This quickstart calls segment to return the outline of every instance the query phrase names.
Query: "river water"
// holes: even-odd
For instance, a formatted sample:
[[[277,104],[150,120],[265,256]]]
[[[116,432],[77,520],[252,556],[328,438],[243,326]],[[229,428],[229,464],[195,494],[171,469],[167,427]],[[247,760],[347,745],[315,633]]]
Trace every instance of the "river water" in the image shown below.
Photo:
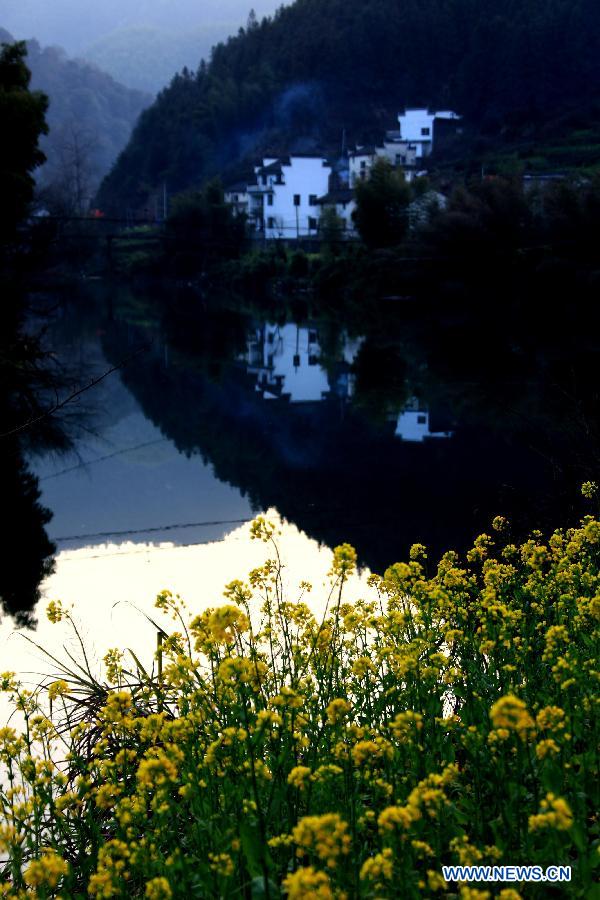
[[[36,455],[29,464],[38,479],[42,504],[53,513],[46,530],[57,549],[54,573],[41,585],[38,637],[53,647],[58,639],[43,620],[43,605],[56,597],[73,606],[95,651],[128,640],[140,651],[152,630],[139,610],[150,611],[155,593],[166,587],[181,593],[193,608],[219,603],[223,584],[243,575],[265,557],[266,549],[250,541],[248,524],[254,515],[268,512],[282,527],[279,539],[291,591],[302,578],[324,583],[334,545],[347,540],[356,547],[363,572],[351,591],[363,591],[365,575],[406,557],[413,541],[429,546],[431,560],[446,549],[464,550],[497,513],[510,517],[517,537],[533,527],[549,528],[583,512],[577,486],[593,471],[598,457],[595,430],[581,413],[585,399],[566,397],[558,366],[544,379],[509,367],[491,380],[485,366],[463,354],[453,357],[441,336],[423,338],[405,312],[385,311],[378,321],[354,315],[351,322],[330,311],[296,310],[264,304],[224,305],[188,291],[143,292],[100,286],[60,300],[52,315],[46,339],[75,389],[106,375],[67,408],[73,448],[69,455]],[[21,660],[24,642],[12,636],[13,622],[6,616],[1,624],[6,665]]]

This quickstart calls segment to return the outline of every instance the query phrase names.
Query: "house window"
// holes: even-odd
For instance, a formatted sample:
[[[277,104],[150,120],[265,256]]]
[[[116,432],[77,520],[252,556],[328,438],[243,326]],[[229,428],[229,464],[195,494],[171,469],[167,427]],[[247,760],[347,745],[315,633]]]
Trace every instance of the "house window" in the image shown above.
[[[316,230],[317,228],[317,219],[313,217],[309,217],[308,220],[308,226],[309,230]]]
[[[309,195],[309,205],[311,206],[315,206],[317,202],[317,196],[313,194]]]
[[[361,169],[365,169],[366,167],[366,161],[364,160],[363,159],[360,163],[360,167]]]
[[[294,194],[293,202],[296,207],[300,206],[301,202],[301,198],[300,194]]]
[[[238,195],[239,194],[233,194],[233,202],[236,203],[237,203],[239,198]]]
[[[267,184],[267,177],[268,176],[264,175],[262,177],[262,183],[265,187]]]
[[[300,355],[296,353],[293,357],[293,366],[297,369],[300,365]]]
[[[318,358],[315,354],[310,354],[308,357],[308,365],[310,366],[314,366],[318,364]]]
[[[425,128],[421,128],[421,135],[424,136],[429,136],[430,134],[430,128],[428,127],[423,127]]]
[[[309,330],[308,335],[308,339],[309,343],[313,343],[317,342],[318,338],[318,335],[316,330]]]
[[[268,217],[267,222],[267,227],[270,229],[274,229],[275,225],[275,222],[274,217]]]
[[[273,205],[273,194],[268,194],[268,205],[271,206]]]
[[[420,424],[426,424],[427,418],[426,420],[426,415],[418,415],[417,418],[417,423]]]

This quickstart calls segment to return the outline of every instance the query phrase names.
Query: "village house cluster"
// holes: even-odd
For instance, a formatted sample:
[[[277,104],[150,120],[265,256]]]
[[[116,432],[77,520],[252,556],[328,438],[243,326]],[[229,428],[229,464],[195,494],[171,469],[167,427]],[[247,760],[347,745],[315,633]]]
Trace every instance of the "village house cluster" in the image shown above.
[[[451,111],[433,111],[423,108],[408,109],[398,115],[398,129],[386,133],[381,145],[369,147],[357,147],[334,160],[318,155],[293,154],[285,157],[261,159],[248,179],[228,186],[225,190],[225,200],[237,214],[246,214],[250,228],[255,235],[267,239],[294,239],[315,236],[319,233],[321,218],[326,210],[333,210],[345,235],[352,238],[356,234],[353,215],[355,209],[354,188],[359,181],[367,179],[373,164],[379,159],[385,159],[395,168],[401,169],[409,182],[422,170],[424,161],[432,152],[436,141],[441,134],[460,131],[460,116]]]

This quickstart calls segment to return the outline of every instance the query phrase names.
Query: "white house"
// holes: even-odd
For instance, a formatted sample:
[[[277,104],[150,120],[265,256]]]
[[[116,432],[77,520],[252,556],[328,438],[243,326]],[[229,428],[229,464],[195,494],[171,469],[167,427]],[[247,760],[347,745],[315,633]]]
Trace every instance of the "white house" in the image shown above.
[[[337,188],[329,191],[326,195],[318,198],[317,203],[319,207],[319,217],[322,216],[326,209],[333,209],[341,223],[342,228],[346,237],[354,237],[357,233],[354,223],[353,216],[356,206],[354,191],[349,188]]]
[[[451,111],[431,111],[426,108],[408,108],[398,115],[399,130],[398,137],[401,142],[406,142],[409,147],[414,147],[416,159],[421,159],[430,155],[433,149],[435,137],[435,128],[436,122],[460,120],[461,116]]]
[[[228,186],[224,191],[224,199],[225,203],[231,206],[233,211],[237,215],[244,214],[248,214],[249,208],[249,198],[247,182],[243,181]]]
[[[393,133],[388,133],[381,147],[376,147],[376,153],[379,158],[385,158],[393,167],[400,167],[404,170],[407,180],[411,180],[414,171],[417,165],[417,147],[407,141],[401,140]]]
[[[332,168],[323,156],[307,156],[293,155],[285,158],[263,160],[262,165],[255,167],[255,184],[248,185],[249,205],[249,215],[257,230],[263,233],[266,238],[296,238],[317,234],[319,211],[317,199],[327,193]]]
[[[361,146],[348,153],[349,171],[349,181],[350,187],[354,187],[358,181],[365,180],[368,178],[370,170],[376,158],[376,147],[369,147]]]

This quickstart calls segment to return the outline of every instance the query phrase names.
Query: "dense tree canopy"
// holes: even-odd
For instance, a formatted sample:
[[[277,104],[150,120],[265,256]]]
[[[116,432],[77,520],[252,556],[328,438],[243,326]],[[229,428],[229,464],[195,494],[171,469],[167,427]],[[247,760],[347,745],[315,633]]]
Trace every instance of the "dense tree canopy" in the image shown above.
[[[25,214],[32,197],[34,184],[33,171],[43,163],[45,158],[38,145],[40,135],[47,132],[45,117],[48,101],[42,93],[29,91],[30,73],[25,64],[26,47],[24,43],[3,44],[0,54],[0,133],[4,136],[0,143],[0,191],[3,213],[0,225],[0,238],[5,239],[10,237]]]
[[[373,167],[368,180],[358,182],[355,189],[356,201],[355,222],[361,237],[367,246],[374,247],[394,246],[400,242],[408,228],[408,208],[411,198],[411,190],[401,171],[393,169],[386,160],[379,160]]]
[[[281,8],[270,21],[252,22],[235,37],[215,48],[209,65],[177,76],[141,119],[131,141],[101,190],[100,202],[107,206],[141,204],[149,188],[166,180],[173,191],[188,188],[250,154],[268,149],[281,151],[315,147],[339,149],[343,128],[349,140],[371,139],[393,125],[400,106],[428,105],[459,110],[478,130],[494,135],[511,129],[520,135],[556,122],[568,112],[590,108],[600,87],[600,8],[591,0],[517,0],[305,0],[298,0],[290,7]]]

